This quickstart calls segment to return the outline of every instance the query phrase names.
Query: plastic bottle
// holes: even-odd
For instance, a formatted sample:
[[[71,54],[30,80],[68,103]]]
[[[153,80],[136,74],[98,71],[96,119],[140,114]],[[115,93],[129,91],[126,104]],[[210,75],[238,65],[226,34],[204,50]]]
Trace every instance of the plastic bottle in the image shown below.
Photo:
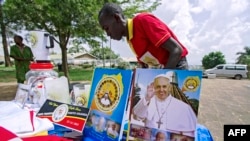
[[[39,62],[35,62],[31,63],[29,67],[30,69],[31,70],[26,73],[26,81],[29,86],[30,84],[30,89],[28,98],[28,102],[32,104],[38,104],[38,106],[42,106],[42,105],[45,101],[47,97],[45,93],[43,80],[52,79],[58,78],[58,74],[57,72],[53,70],[53,63],[52,65],[50,61],[37,61]]]

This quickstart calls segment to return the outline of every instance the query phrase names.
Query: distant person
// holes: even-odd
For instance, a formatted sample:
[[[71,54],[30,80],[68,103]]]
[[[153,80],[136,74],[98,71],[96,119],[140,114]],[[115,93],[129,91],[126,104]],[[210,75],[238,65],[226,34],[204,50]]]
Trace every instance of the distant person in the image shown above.
[[[14,60],[16,72],[16,75],[17,83],[24,83],[25,79],[25,75],[29,70],[30,61],[33,61],[34,56],[33,55],[32,50],[27,46],[23,44],[23,38],[21,36],[17,35],[15,35],[14,38],[15,45],[11,46],[10,51],[10,58],[11,56]]]
[[[112,124],[107,130],[108,135],[113,136],[111,137],[116,138],[118,135],[118,133],[116,129],[116,124]]]
[[[186,58],[188,52],[186,48],[178,39],[171,29],[162,21],[152,14],[146,12],[137,14],[131,19],[126,19],[123,13],[122,9],[119,5],[112,3],[107,3],[100,9],[98,17],[99,23],[104,31],[105,30],[108,36],[115,40],[120,40],[125,36],[132,50],[136,56],[139,63],[141,67],[146,68],[155,68],[178,69],[188,69],[188,64]]]

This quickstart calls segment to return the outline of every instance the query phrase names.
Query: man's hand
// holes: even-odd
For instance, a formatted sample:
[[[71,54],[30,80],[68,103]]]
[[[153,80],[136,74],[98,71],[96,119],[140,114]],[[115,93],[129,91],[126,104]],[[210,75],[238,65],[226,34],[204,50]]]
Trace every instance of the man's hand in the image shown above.
[[[151,84],[147,86],[147,90],[146,97],[145,96],[146,101],[150,101],[150,100],[154,95],[154,87],[152,82]]]

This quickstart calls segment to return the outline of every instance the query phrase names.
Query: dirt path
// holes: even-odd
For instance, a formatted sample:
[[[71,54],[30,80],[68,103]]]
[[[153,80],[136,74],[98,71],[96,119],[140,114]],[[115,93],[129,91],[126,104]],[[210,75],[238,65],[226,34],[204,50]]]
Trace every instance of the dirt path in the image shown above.
[[[15,82],[10,82],[8,83],[0,83],[0,101],[6,101],[13,100],[15,96],[17,88],[17,83]]]

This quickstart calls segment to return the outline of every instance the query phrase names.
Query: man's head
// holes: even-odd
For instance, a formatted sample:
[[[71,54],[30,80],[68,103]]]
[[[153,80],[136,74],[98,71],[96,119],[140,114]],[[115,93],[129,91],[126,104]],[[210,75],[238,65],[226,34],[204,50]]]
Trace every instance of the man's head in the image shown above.
[[[98,18],[100,26],[102,27],[102,29],[106,31],[107,35],[111,37],[112,39],[119,40],[124,36],[126,36],[127,32],[126,25],[126,21],[124,16],[121,7],[113,3],[106,3],[99,12]]]
[[[183,135],[172,133],[170,136],[170,140],[173,141],[194,141],[194,138],[192,137],[190,137]]]
[[[23,38],[22,37],[18,35],[14,35],[14,42],[19,45],[21,45],[23,40]]]
[[[157,97],[161,100],[165,100],[169,95],[169,90],[170,82],[168,77],[167,79],[167,77],[163,75],[161,75],[157,76],[154,80],[154,90]]]
[[[114,124],[112,124],[112,129],[115,130],[116,129],[116,125]]]
[[[59,115],[63,115],[65,110],[63,109],[59,109],[58,114]]]
[[[108,99],[108,92],[105,92],[104,97],[106,99]]]
[[[155,139],[156,137],[155,141],[166,141],[166,137],[165,133],[161,132],[159,132],[157,133]]]

